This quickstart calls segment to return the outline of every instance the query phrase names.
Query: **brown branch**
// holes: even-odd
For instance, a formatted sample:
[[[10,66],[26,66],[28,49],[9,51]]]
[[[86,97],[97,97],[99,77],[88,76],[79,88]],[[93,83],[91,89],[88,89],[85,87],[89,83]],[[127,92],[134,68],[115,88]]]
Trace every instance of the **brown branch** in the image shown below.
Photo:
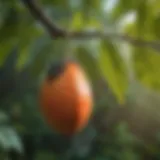
[[[66,34],[67,33],[51,21],[51,19],[45,15],[42,9],[38,4],[37,2],[36,4],[36,0],[23,0],[24,3],[27,7],[33,16],[40,21],[42,21],[40,22],[44,25],[51,36],[56,38],[57,37],[64,37]]]
[[[51,36],[53,38],[62,38],[69,37],[69,38],[82,39],[82,38],[89,39],[96,38],[107,39],[105,38],[119,40],[130,43],[131,44],[135,46],[144,47],[148,47],[153,49],[159,52],[160,50],[160,41],[147,41],[140,39],[135,38],[127,36],[128,35],[121,35],[113,33],[101,32],[96,31],[90,32],[71,32],[61,28],[51,21],[51,19],[45,15],[41,7],[36,2],[36,0],[23,0],[24,2],[24,3],[35,18],[37,19],[44,25]]]

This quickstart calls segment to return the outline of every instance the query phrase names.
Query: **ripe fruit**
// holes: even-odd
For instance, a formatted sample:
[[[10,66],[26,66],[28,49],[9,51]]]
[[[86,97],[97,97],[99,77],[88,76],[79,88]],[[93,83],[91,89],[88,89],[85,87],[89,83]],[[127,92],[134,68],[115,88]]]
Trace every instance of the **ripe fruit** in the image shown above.
[[[46,78],[43,83],[40,92],[40,104],[41,110],[46,120],[51,127],[60,133],[66,135],[72,135],[82,130],[87,124],[92,112],[92,103],[93,105],[92,92],[90,86],[87,80],[84,72],[80,66],[76,62],[68,61],[64,63],[59,63],[51,67]]]

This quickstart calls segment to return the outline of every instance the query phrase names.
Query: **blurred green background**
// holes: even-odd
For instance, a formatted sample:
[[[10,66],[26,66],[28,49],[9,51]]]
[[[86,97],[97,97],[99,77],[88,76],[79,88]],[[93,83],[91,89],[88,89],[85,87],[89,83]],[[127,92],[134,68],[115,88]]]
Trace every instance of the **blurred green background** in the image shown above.
[[[0,160],[96,160],[160,160],[160,57],[160,53],[150,48],[138,47],[129,44],[130,43],[110,38],[106,39],[83,39],[79,40],[65,39],[52,39],[48,34],[39,21],[35,20],[30,13],[21,0],[0,0]],[[44,11],[52,20],[63,28],[70,30],[95,30],[118,34],[126,34],[132,37],[156,41],[160,40],[160,0],[70,0],[66,1],[58,0],[41,0],[40,3]],[[69,56],[79,61],[86,72],[93,88],[95,102],[93,115],[87,127],[72,139],[68,139],[50,129],[44,120],[39,110],[38,99],[39,87],[51,63],[63,58]]]

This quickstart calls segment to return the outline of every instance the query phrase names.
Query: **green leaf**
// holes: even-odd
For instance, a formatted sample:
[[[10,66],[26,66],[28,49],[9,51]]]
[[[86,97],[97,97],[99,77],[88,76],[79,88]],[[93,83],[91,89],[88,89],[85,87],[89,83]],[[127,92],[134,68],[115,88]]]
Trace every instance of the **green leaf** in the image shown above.
[[[0,123],[1,125],[7,123],[9,120],[9,118],[7,114],[2,111],[0,111]]]
[[[30,69],[30,71],[33,77],[37,77],[37,75],[39,75],[44,68],[48,58],[48,56],[52,47],[51,45],[51,41],[46,36],[42,36],[36,40],[35,41],[31,47],[30,50],[30,58],[28,60],[27,65]]]
[[[70,25],[71,29],[76,30],[74,29],[78,30],[81,30],[84,26],[83,27],[84,24],[83,13],[79,11],[79,12],[74,13],[71,24]]]
[[[0,99],[3,100],[7,98],[7,95],[9,98],[9,96],[13,91],[13,90],[15,87],[15,81],[16,83],[15,78],[16,77],[15,66],[17,61],[18,51],[18,49],[16,45],[9,53],[8,58],[7,56],[5,63],[4,61],[4,65],[1,67],[0,80]]]
[[[131,11],[137,8],[142,1],[146,1],[144,0],[129,0],[131,1],[125,0],[118,0],[118,1],[114,7],[112,12],[111,13],[111,17],[112,21],[116,21],[118,20],[127,14]]]
[[[23,32],[19,35],[19,51],[20,53],[18,58],[17,61],[16,67],[18,70],[22,70],[25,66],[29,59],[31,54],[33,54],[30,51],[30,47],[35,39],[36,37],[36,39],[40,36],[42,35],[41,31],[36,28],[33,24],[28,24],[29,22],[27,23],[23,23],[21,27],[21,31],[19,32]]]
[[[59,59],[63,58],[66,53],[67,55],[66,47],[68,44],[66,40],[59,40],[51,41],[50,37],[46,36],[47,35],[43,35],[39,37],[38,36],[38,40],[37,38],[30,47],[30,56],[27,62],[26,63],[26,67],[28,67],[31,74],[32,78],[36,78],[37,79],[40,74],[40,73],[44,73],[51,63],[56,60]]]
[[[136,18],[137,18],[136,22],[137,26],[137,34],[140,38],[142,36],[143,37],[145,30],[146,32],[147,23],[146,25],[147,21],[146,23],[147,15],[147,3],[148,2],[144,1],[138,6],[137,10],[137,14]]]
[[[93,83],[96,82],[96,81],[99,77],[100,76],[99,72],[98,67],[95,56],[94,57],[92,52],[91,54],[87,49],[88,48],[82,47],[78,47],[76,50],[76,57],[86,72],[90,79]]]
[[[121,56],[120,56],[118,51],[115,46],[111,43],[107,41],[103,41],[101,44],[98,61],[99,67],[102,74],[108,83],[111,88],[113,92],[116,96],[119,102],[120,103],[124,103],[125,99],[125,94],[128,83],[128,82],[125,65]]]
[[[152,28],[153,20],[153,16],[152,7],[150,7],[150,5],[148,1],[142,1],[139,5],[136,10],[137,15],[136,18],[136,23],[135,21],[136,27],[136,33],[137,37],[145,39],[149,39],[153,38]]]
[[[12,40],[14,39],[9,39],[6,43],[5,41],[0,43],[0,66],[4,66],[3,65],[6,59],[9,55],[11,50],[15,45],[16,44],[18,43],[15,41]]]
[[[101,2],[98,0],[83,0],[83,5],[89,8],[87,8],[87,9],[91,8],[97,10],[101,9]]]
[[[5,72],[9,74],[13,74],[14,70],[15,72],[16,61],[17,63],[18,51],[18,46],[17,45],[13,47],[9,53],[9,54],[4,63],[3,67]]]
[[[155,16],[155,19],[153,21],[153,27],[154,33],[157,39],[160,39],[160,15]]]
[[[40,29],[36,27],[33,20],[31,19],[29,14],[24,12],[25,11],[15,8],[17,7],[11,7],[13,8],[8,10],[6,17],[3,20],[3,22],[1,26],[0,27],[0,42],[1,40],[0,47],[0,65],[3,65],[4,62],[8,54],[8,53],[15,44],[19,43],[20,55],[22,55],[21,52],[25,52],[26,48],[30,45],[31,41],[37,36],[41,34]],[[25,63],[20,60],[17,65],[18,69],[19,68]],[[21,57],[20,58],[21,60]]]
[[[10,8],[9,12],[8,12],[5,20],[3,24],[0,29],[0,42],[7,41],[11,38],[14,37],[19,29],[19,20],[20,16],[16,10],[15,8]]]
[[[155,1],[151,1],[150,4],[150,9],[152,9],[151,12],[153,12],[154,15],[159,15],[160,3],[160,1],[158,0],[153,0]]]
[[[101,1],[97,0],[83,0],[82,4],[83,2],[82,6],[83,4],[83,12],[85,16],[90,15],[90,13],[94,13],[96,10],[96,14],[98,14],[98,12],[100,12],[102,8],[101,3],[102,5]]]
[[[24,152],[23,151],[23,149],[21,141],[14,129],[10,128],[12,127],[3,126],[3,128],[1,125],[0,130],[0,147],[7,151],[11,149],[13,149],[20,153]]]
[[[139,81],[146,86],[153,89],[158,90],[160,89],[160,68],[159,66],[160,62],[160,58],[159,54],[156,53],[148,49],[136,48],[134,49],[133,60],[133,64],[135,72],[135,74]]]

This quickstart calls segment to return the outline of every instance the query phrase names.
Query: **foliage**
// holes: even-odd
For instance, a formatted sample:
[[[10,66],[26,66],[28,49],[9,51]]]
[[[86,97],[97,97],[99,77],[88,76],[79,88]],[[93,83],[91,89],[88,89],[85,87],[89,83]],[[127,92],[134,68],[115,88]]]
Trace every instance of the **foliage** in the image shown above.
[[[0,0],[0,102],[0,150],[3,156],[8,156],[11,150],[18,152],[21,156],[23,150],[27,152],[25,156],[31,159],[31,155],[38,159],[65,159],[68,155],[69,159],[74,159],[101,160],[105,159],[112,160],[136,160],[149,158],[151,159],[160,157],[156,147],[160,144],[152,144],[137,140],[138,134],[131,133],[135,129],[134,125],[127,127],[127,123],[111,123],[109,117],[115,122],[118,116],[114,114],[120,115],[119,106],[125,105],[129,108],[126,112],[127,115],[133,110],[132,105],[137,110],[143,106],[147,106],[158,111],[159,101],[152,98],[159,95],[160,83],[160,57],[159,52],[149,48],[134,46],[127,42],[125,44],[120,41],[115,41],[111,38],[103,39],[81,40],[51,39],[42,24],[35,20],[24,5],[22,1],[11,0],[7,1]],[[153,40],[159,41],[160,37],[160,1],[156,0],[152,1],[148,0],[112,0],[108,1],[88,0],[75,1],[75,0],[64,1],[60,0],[41,0],[40,4],[51,19],[63,28],[76,31],[97,29],[117,34],[121,33],[146,40]],[[92,84],[95,95],[95,112],[91,121],[86,130],[74,139],[73,142],[58,135],[48,127],[43,120],[38,107],[38,92],[41,82],[47,71],[49,65],[53,62],[66,57],[73,57],[78,60],[85,70]],[[160,119],[156,115],[156,122],[151,125],[155,126],[154,140],[160,129],[159,126]],[[150,119],[154,118],[150,115],[157,113],[148,111],[145,115],[140,115]],[[120,121],[128,121],[128,116],[120,117]],[[94,122],[97,121],[96,117],[98,117],[98,125]],[[26,151],[25,146],[31,148]],[[126,17],[135,18],[127,20]],[[150,98],[152,103],[147,103]],[[141,89],[146,93],[140,93]],[[82,140],[87,143],[81,144]],[[109,7],[110,3],[114,5]],[[145,95],[149,92],[149,96]],[[146,126],[142,124],[142,128]]]

